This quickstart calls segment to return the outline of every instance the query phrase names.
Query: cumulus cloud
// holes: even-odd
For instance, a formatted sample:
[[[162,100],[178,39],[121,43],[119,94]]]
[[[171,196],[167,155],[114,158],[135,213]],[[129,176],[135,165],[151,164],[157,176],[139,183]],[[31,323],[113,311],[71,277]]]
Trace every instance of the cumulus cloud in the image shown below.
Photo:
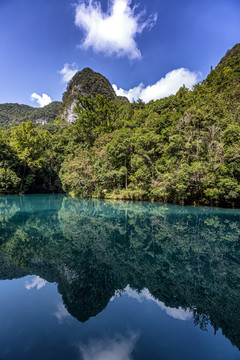
[[[141,34],[144,29],[151,29],[155,24],[157,20],[157,14],[153,14],[146,19],[145,12],[137,12],[137,6],[130,7],[132,0],[111,0],[109,3],[109,8],[107,13],[103,13],[100,2],[89,0],[87,5],[83,0],[76,8],[75,24],[83,30],[85,34],[85,37],[82,43],[82,47],[85,49],[92,47],[95,52],[102,52],[108,55],[117,54],[117,56],[127,56],[132,60],[141,58],[141,53],[136,42],[136,36]]]
[[[42,107],[43,107],[51,103],[52,102],[51,97],[50,97],[46,94],[43,93],[42,96],[38,95],[37,93],[33,93],[31,96],[31,101],[37,101],[37,102],[41,108]]]
[[[189,70],[184,68],[180,68],[172,71],[166,74],[166,76],[162,78],[154,84],[146,87],[145,88],[143,83],[129,90],[125,90],[121,88],[119,88],[113,83],[113,87],[117,95],[122,96],[126,96],[131,102],[139,99],[140,97],[144,102],[148,102],[152,100],[155,100],[176,94],[180,87],[184,85],[188,88],[191,88],[198,82],[200,74]]]
[[[128,285],[124,290],[123,294],[125,294],[129,297],[136,299],[137,301],[141,303],[145,300],[152,301],[164,311],[172,318],[184,321],[189,320],[192,318],[192,312],[188,309],[183,309],[182,307],[176,308],[167,307],[164,303],[154,298],[151,294],[148,289],[145,288],[139,293],[134,290]],[[112,302],[119,294],[117,291],[115,295],[111,300]]]
[[[40,276],[35,276],[30,283],[28,282],[26,282],[25,287],[28,290],[33,289],[35,286],[37,290],[40,290],[42,288],[46,285],[47,281],[39,277]]]
[[[71,80],[74,75],[78,72],[78,69],[77,64],[73,63],[74,64],[70,64],[66,63],[62,69],[58,72],[61,74],[62,78],[62,82],[67,83]]]
[[[112,338],[107,338],[91,340],[88,345],[81,345],[79,347],[83,360],[132,360],[132,353],[134,349],[136,343],[139,337],[139,333],[132,332],[126,336],[116,335]]]

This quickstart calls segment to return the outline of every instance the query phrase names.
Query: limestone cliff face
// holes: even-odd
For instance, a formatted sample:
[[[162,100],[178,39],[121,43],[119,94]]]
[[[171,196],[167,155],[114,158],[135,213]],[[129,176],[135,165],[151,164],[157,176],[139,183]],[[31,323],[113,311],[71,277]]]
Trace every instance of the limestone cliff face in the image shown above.
[[[63,95],[62,104],[62,117],[67,121],[71,123],[75,120],[75,116],[74,109],[76,102],[77,97],[86,95],[95,97],[97,95],[102,95],[108,98],[112,99],[116,99],[116,95],[110,83],[104,76],[100,74],[95,72],[89,68],[86,68],[81,71],[75,74],[68,86],[66,91]]]

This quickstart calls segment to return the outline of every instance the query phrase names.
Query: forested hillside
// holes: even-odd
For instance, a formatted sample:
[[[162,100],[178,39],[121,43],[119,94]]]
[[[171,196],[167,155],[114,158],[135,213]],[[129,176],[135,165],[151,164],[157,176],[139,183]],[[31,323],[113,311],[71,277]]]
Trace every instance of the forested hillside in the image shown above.
[[[94,97],[98,95],[102,95],[103,97],[108,98],[112,100],[116,99],[116,95],[109,81],[102,75],[93,71],[91,68],[86,68],[81,71],[77,72],[69,83],[66,92],[63,94],[61,110],[61,114],[64,119],[69,122],[75,121],[76,115],[74,109],[77,103],[78,97],[82,97],[87,96]]]
[[[30,121],[39,123],[52,122],[57,116],[60,110],[61,102],[55,101],[41,108],[34,108],[30,106],[21,104],[13,103],[0,104],[0,125],[4,127],[12,126],[25,121]]]
[[[132,104],[124,99],[117,99],[102,82],[95,86],[92,94],[89,89],[74,96],[74,112],[76,116],[70,124],[63,115],[52,123],[52,128],[47,130],[42,126],[36,126],[29,122],[21,124],[11,129],[0,130],[0,189],[2,193],[16,192],[63,191],[79,196],[90,197],[152,200],[185,204],[192,203],[214,205],[240,206],[240,44],[236,44],[226,55],[202,83],[197,85],[191,91],[183,87],[173,96],[145,104],[141,101]],[[76,79],[82,76],[81,72],[76,74],[62,100],[72,105],[69,89],[81,89],[81,79],[77,86]],[[88,84],[87,74],[83,84]],[[91,79],[94,72],[89,69]]]

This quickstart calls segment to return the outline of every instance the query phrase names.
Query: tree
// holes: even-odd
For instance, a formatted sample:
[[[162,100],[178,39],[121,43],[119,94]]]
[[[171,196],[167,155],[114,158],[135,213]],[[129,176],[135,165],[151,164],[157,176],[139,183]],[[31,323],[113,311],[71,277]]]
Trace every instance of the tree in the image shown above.
[[[40,130],[38,131],[34,128],[34,124],[31,122],[22,123],[20,126],[14,128],[11,134],[12,138],[11,145],[23,165],[23,171],[19,190],[22,191],[27,168],[28,166],[33,173],[36,169],[40,169],[44,161],[46,156],[46,152],[49,151],[51,135],[46,131]]]
[[[99,135],[113,131],[117,115],[117,103],[114,101],[104,97],[103,95],[98,95],[95,97],[91,97],[87,96],[83,97],[78,97],[75,109],[75,112],[77,116],[76,121],[73,126],[74,132],[78,137],[80,141],[85,142],[88,146],[92,146]]]

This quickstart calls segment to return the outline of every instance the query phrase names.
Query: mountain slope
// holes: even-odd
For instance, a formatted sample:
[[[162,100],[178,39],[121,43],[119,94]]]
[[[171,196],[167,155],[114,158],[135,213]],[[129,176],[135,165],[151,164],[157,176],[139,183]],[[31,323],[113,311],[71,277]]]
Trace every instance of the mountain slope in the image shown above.
[[[36,123],[41,122],[39,123],[51,122],[55,119],[59,112],[60,107],[61,103],[56,101],[44,107],[40,108],[36,108],[26,105],[14,103],[10,103],[0,104],[0,126],[11,126],[26,121],[31,121]]]
[[[110,83],[104,76],[100,74],[95,72],[89,68],[85,68],[74,75],[68,86],[66,91],[63,95],[62,102],[62,110],[61,110],[63,118],[70,122],[74,121],[75,117],[74,108],[76,104],[76,100],[78,96],[89,96],[94,97],[98,95],[102,95],[106,98],[112,99],[112,100],[116,99],[116,95]]]
[[[180,88],[176,95],[147,103],[139,102],[131,104],[123,99],[119,99],[115,96],[110,84],[103,76],[85,68],[73,78],[63,99],[66,118],[71,123],[69,111],[74,109],[75,115],[71,124],[58,123],[54,124],[54,131],[49,133],[41,132],[39,128],[31,130],[31,137],[27,130],[30,126],[20,125],[15,131],[2,133],[3,161],[5,165],[0,171],[3,192],[16,191],[14,185],[21,179],[21,188],[34,192],[40,188],[57,190],[62,188],[65,192],[84,197],[92,197],[147,200],[152,200],[185,204],[196,204],[234,206],[240,206],[240,46],[239,44],[229,51],[203,82],[198,84],[190,91],[185,87]],[[12,149],[11,159],[6,157],[6,148]],[[9,161],[14,157],[19,160]],[[9,174],[6,172],[9,166]]]
[[[219,62],[219,64],[202,83],[196,85],[192,92],[182,87],[176,95],[141,105],[133,104],[129,107],[123,106],[118,110],[114,130],[108,135],[107,129],[103,136],[99,127],[91,131],[99,135],[91,146],[86,142],[79,146],[79,153],[72,155],[63,163],[60,175],[63,187],[68,192],[82,196],[95,196],[128,199],[150,199],[167,202],[230,205],[240,206],[240,60],[239,43]],[[87,119],[82,119],[83,113],[79,111],[75,129],[77,136],[81,125]]]

